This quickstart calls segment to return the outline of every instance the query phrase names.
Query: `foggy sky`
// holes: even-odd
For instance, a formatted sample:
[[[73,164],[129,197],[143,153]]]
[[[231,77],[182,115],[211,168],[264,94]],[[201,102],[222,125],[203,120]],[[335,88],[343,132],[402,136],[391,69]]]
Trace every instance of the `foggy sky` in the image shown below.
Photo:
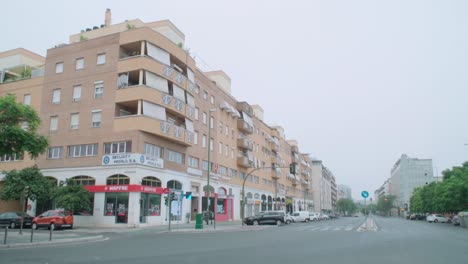
[[[190,1],[58,1],[44,1],[2,2],[0,51],[22,47],[45,56],[46,50],[57,44],[68,42],[68,36],[86,28],[103,24],[105,8],[112,9],[113,24],[137,18],[145,22],[169,19],[186,35],[186,46],[204,70],[223,70],[232,78],[232,93],[237,99],[260,105],[265,110],[265,123],[283,125],[287,138],[298,140],[300,151],[322,160],[337,178],[337,183],[351,186],[355,199],[363,189],[372,193],[390,176],[390,170],[402,153],[411,157],[432,158],[435,173],[459,165],[468,159],[468,110],[468,38],[468,1],[365,0],[321,1],[208,1],[204,0]]]

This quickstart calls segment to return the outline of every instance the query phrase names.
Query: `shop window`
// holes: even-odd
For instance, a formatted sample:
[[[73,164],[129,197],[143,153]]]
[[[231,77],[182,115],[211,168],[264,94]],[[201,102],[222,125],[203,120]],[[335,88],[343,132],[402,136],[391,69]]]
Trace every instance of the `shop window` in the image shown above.
[[[217,200],[217,214],[226,214],[226,209],[225,211],[226,203],[226,199],[221,199],[221,198]]]
[[[104,215],[107,216],[115,216],[116,223],[127,223],[128,221],[128,202],[129,194],[125,192],[117,193],[106,193],[105,196],[105,207]]]
[[[173,180],[169,181],[167,183],[167,188],[175,189],[177,190],[181,190],[182,188],[182,184],[180,182]]]
[[[143,210],[143,216],[160,216],[161,200],[161,195],[157,194],[149,194],[143,193],[141,194],[142,200],[142,204],[144,205]]]
[[[161,187],[161,182],[158,178],[150,176],[149,176],[142,178],[142,185],[146,186]]]

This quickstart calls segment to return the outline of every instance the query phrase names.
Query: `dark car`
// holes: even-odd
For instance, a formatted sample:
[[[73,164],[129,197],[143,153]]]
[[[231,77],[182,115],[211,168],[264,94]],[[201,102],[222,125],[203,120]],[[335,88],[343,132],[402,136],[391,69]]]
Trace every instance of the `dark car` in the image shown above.
[[[6,212],[1,214],[0,215],[0,225],[8,225],[10,229],[13,229],[17,227],[20,227],[21,223],[22,220],[23,222],[23,227],[29,227],[32,225],[32,221],[33,217],[23,212]]]
[[[69,227],[71,230],[73,227],[73,216],[70,212],[62,210],[50,210],[41,214],[33,219],[33,221],[32,228],[36,229],[40,227],[46,227],[53,230],[55,229],[59,229],[65,227]]]
[[[256,216],[247,217],[244,219],[244,223],[248,225],[274,224],[279,225],[286,223],[285,222],[285,212],[281,211],[264,211],[266,212],[261,212],[255,215]]]

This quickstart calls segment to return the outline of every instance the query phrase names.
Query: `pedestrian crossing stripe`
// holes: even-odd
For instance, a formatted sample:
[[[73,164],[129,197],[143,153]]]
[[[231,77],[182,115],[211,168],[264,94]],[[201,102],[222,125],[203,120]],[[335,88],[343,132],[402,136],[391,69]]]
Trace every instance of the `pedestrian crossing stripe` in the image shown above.
[[[351,226],[341,226],[335,227],[325,226],[322,226],[318,227],[302,227],[295,230],[300,231],[311,232],[316,231],[352,231],[354,228]]]

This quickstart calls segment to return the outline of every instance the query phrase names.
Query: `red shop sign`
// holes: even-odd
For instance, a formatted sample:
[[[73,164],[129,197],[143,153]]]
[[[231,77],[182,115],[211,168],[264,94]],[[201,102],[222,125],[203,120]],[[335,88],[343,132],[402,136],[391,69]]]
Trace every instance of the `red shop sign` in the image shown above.
[[[167,193],[166,188],[148,186],[138,185],[88,185],[83,187],[85,187],[89,192],[138,192],[149,193],[162,194]]]

